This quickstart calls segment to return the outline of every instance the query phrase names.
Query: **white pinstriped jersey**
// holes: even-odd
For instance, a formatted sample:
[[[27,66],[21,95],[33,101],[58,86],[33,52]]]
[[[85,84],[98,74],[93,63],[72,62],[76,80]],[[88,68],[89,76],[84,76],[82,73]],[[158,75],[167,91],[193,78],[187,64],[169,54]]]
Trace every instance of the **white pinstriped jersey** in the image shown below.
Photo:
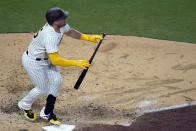
[[[54,53],[58,51],[58,47],[62,39],[64,33],[69,31],[70,30],[70,26],[67,24],[63,27],[60,28],[60,32],[59,33],[55,31],[53,27],[48,24],[45,24],[40,30],[34,37],[31,41],[29,46],[28,49],[29,56],[34,59],[37,58],[48,58],[48,55],[46,54]]]
[[[61,75],[60,74],[57,68],[57,66],[51,64],[50,60],[51,59],[47,60],[36,61],[35,58],[46,58],[49,56],[46,54],[54,53],[58,51],[58,47],[60,43],[64,33],[69,31],[70,29],[69,25],[67,23],[64,27],[60,28],[60,33],[56,32],[50,25],[46,24],[34,37],[31,41],[29,46],[28,49],[28,56],[26,52],[24,52],[22,59],[22,64],[25,69],[27,72],[34,86],[34,87],[18,104],[19,108],[27,110],[31,109],[31,107],[34,101],[44,94],[48,95],[51,94],[56,97],[58,91],[61,85],[62,81]],[[48,82],[49,80],[49,84],[48,86]]]

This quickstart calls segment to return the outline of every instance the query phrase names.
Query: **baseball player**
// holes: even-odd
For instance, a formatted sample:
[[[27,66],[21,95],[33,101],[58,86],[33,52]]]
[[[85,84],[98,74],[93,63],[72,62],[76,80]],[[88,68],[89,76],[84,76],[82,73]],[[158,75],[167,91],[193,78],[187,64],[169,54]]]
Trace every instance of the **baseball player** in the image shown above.
[[[58,53],[59,49],[59,45],[62,39],[64,33],[72,38],[90,41],[93,42],[98,43],[98,38],[99,40],[104,39],[99,35],[89,35],[83,34],[76,30],[72,28],[66,23],[66,19],[68,15],[68,12],[64,11],[59,7],[49,9],[46,13],[46,17],[47,23],[41,28],[39,32],[35,34],[33,39],[31,41],[27,51],[25,51],[22,57],[22,64],[34,86],[34,87],[23,99],[18,102],[18,107],[24,111],[24,116],[30,120],[35,120],[35,115],[31,109],[33,102],[41,96],[43,95],[47,95],[46,104],[42,109],[39,116],[45,119],[54,124],[59,125],[60,123],[53,112],[54,107],[57,93],[61,85],[62,81],[61,75],[57,69],[57,66],[76,66],[85,69],[90,66],[89,62],[85,60],[69,60],[59,57]]]

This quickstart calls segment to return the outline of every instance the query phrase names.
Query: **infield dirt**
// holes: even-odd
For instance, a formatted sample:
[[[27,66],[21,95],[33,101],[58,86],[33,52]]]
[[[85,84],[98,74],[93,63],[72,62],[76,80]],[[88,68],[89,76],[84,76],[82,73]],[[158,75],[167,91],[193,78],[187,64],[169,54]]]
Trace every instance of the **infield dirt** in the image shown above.
[[[76,67],[58,67],[64,80],[58,95],[54,111],[59,119],[64,123],[80,126],[92,124],[125,124],[129,123],[137,117],[143,114],[144,110],[187,103],[196,100],[196,45],[188,43],[152,39],[129,36],[114,36],[108,35],[103,42],[79,90],[74,90],[73,87],[83,69]],[[45,95],[35,102],[32,108],[37,115],[37,120],[34,122],[27,121],[17,106],[17,102],[29,92],[33,87],[26,73],[21,64],[21,57],[23,53],[27,48],[34,33],[26,33],[14,34],[10,34],[0,34],[0,47],[1,45],[0,59],[1,63],[0,68],[0,125],[1,123],[0,131],[11,130],[34,130],[38,131],[43,126],[48,125],[48,122],[39,118],[39,113],[41,109],[45,104]],[[62,41],[60,47],[60,56],[69,59],[84,59],[88,60],[94,51],[96,44],[85,41],[77,40],[65,36]]]

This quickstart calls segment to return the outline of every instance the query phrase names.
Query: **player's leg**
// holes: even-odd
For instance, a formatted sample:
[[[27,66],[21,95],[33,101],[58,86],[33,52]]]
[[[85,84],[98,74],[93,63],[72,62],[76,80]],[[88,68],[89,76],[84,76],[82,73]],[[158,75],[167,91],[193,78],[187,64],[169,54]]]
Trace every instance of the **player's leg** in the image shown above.
[[[33,83],[34,87],[22,100],[20,100],[18,104],[19,108],[23,110],[26,117],[31,120],[35,120],[35,114],[32,112],[31,107],[34,101],[42,95],[47,93],[47,83],[46,79],[47,79],[45,70],[41,66],[35,65],[35,63],[29,61],[27,57],[23,55],[23,65],[29,76],[32,83]]]
[[[44,70],[36,69],[32,69],[27,71],[31,81],[33,83],[34,87],[19,103],[20,107],[21,107],[26,110],[32,109],[31,108],[31,107],[34,101],[38,98],[44,94],[46,94],[47,88],[48,84],[47,86],[47,80],[46,82],[47,76],[46,78],[45,72]]]
[[[40,115],[41,117],[50,121],[51,123],[59,125],[60,123],[57,119],[54,113],[53,112],[56,99],[56,96],[61,85],[62,81],[62,79],[60,73],[58,71],[56,66],[51,66],[51,68],[46,71],[49,82],[48,91],[48,96],[46,102],[46,106],[41,110]]]
[[[57,66],[50,66],[52,67],[48,70],[46,70],[47,77],[49,81],[49,88],[48,92],[49,90],[48,94],[52,94],[55,98],[56,97],[60,87],[62,83],[62,78],[60,72],[58,70]]]

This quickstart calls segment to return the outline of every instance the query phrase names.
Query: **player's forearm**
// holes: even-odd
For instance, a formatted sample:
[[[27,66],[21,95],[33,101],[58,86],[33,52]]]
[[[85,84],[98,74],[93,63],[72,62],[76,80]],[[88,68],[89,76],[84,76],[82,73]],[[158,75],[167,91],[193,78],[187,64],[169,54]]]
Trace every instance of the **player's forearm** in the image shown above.
[[[53,65],[60,66],[75,66],[80,67],[84,69],[88,69],[86,68],[90,66],[89,61],[83,60],[67,60],[58,56],[58,52],[50,54],[48,54],[48,55]]]
[[[72,28],[69,32],[66,33],[67,35],[73,38],[78,39],[85,40],[89,40],[89,35],[88,35],[81,33],[78,31]]]
[[[58,53],[52,53],[54,54],[49,54],[49,57],[53,65],[60,66],[74,66],[77,64],[73,61],[75,60],[67,60],[58,56]]]
[[[81,33],[78,31],[74,29],[71,29],[70,31],[66,33],[67,35],[73,38],[78,39],[85,40],[93,42],[98,43],[97,39],[101,40],[104,38],[102,36],[98,35],[89,35]]]
[[[80,39],[81,37],[81,33],[78,31],[74,29],[72,29],[66,34],[69,36],[76,39]]]
[[[81,33],[78,31],[74,29],[72,29],[66,34],[69,36],[76,39],[87,40],[88,42],[89,39],[89,35],[88,35]]]

